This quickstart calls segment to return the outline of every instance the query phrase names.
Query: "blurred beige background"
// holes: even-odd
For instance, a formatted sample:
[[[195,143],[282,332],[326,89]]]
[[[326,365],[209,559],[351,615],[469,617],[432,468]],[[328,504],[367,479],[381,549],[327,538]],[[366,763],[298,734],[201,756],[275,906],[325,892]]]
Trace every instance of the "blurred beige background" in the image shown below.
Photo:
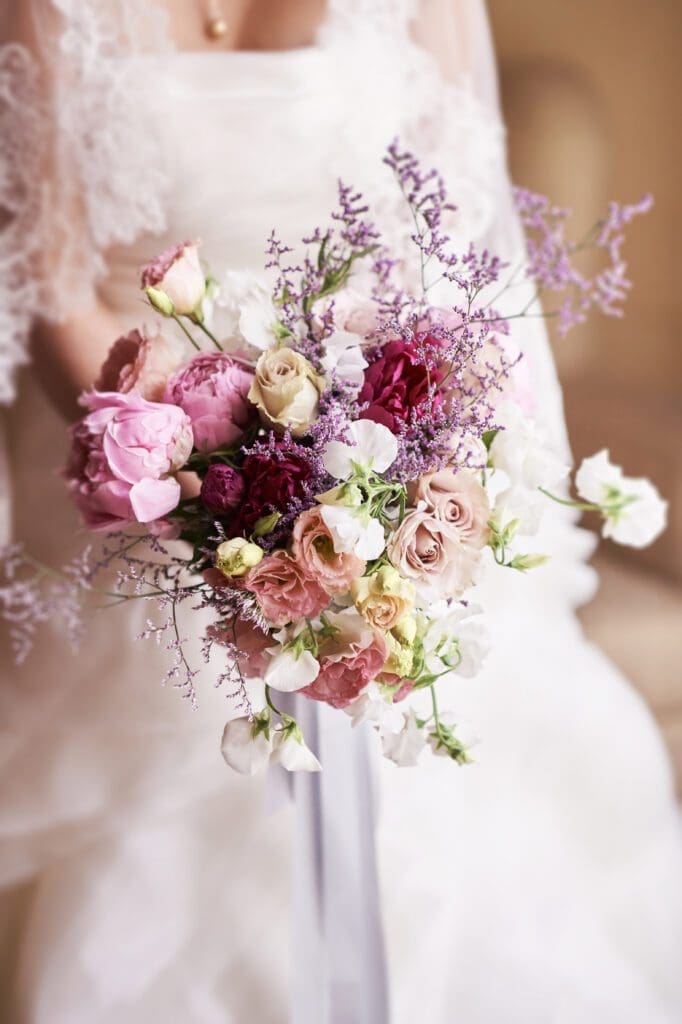
[[[563,340],[555,338],[555,351],[565,391],[566,412],[576,459],[606,445],[630,475],[650,475],[671,504],[669,530],[649,551],[635,552],[604,543],[596,560],[603,581],[598,597],[583,613],[584,629],[620,664],[651,704],[670,746],[682,792],[682,347],[682,285],[678,255],[681,228],[679,103],[682,92],[682,2],[672,0],[488,0],[500,62],[502,97],[508,124],[512,176],[516,182],[549,194],[556,203],[576,209],[576,235],[596,220],[610,198],[631,201],[651,190],[657,203],[652,213],[634,223],[625,250],[634,284],[623,321],[597,316]]]

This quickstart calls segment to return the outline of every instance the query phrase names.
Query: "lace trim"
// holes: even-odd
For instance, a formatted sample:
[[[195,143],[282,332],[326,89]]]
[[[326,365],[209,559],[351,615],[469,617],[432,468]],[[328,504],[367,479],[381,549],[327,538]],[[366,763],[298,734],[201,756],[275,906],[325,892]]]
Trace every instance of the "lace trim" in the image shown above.
[[[168,36],[163,14],[156,6],[132,0],[36,0],[32,15],[40,29],[40,52],[35,55],[18,42],[0,46],[0,402],[14,398],[14,371],[27,361],[28,333],[36,314],[56,320],[92,296],[95,281],[106,269],[101,252],[113,244],[128,244],[145,232],[159,233],[165,226],[165,199],[169,182],[153,134],[144,122],[136,98],[140,74],[138,56],[168,49]],[[45,260],[45,249],[55,256]]]

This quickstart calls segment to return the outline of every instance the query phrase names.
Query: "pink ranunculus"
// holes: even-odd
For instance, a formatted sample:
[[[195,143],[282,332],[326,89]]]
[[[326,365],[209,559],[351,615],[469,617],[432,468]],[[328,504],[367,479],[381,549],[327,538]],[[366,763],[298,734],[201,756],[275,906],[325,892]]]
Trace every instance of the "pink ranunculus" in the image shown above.
[[[414,505],[423,502],[429,511],[455,528],[462,542],[476,549],[481,549],[486,545],[489,535],[490,506],[485,490],[473,472],[464,469],[457,471],[449,467],[442,470],[424,475],[408,488],[409,498]]]
[[[384,345],[380,355],[365,371],[364,382],[357,400],[368,405],[362,413],[363,417],[382,424],[396,434],[402,425],[408,420],[412,410],[416,410],[428,400],[430,386],[438,386],[446,371],[435,368],[427,369],[415,342],[397,338]],[[429,347],[436,343],[426,336],[424,343]],[[441,398],[437,394],[431,397],[437,405]]]
[[[293,552],[295,557],[309,575],[313,577],[329,595],[347,593],[352,581],[364,574],[366,563],[353,553],[335,553],[332,536],[322,517],[321,507],[317,506],[304,511],[298,518],[293,529]]]
[[[172,376],[168,382],[165,394],[165,401],[180,406],[190,418],[193,427],[195,444],[198,449],[209,452],[234,444],[257,418],[257,411],[247,398],[253,375],[224,353],[200,353]]]
[[[254,595],[265,618],[275,625],[280,626],[307,617],[315,617],[329,605],[329,597],[316,580],[309,576],[301,564],[284,551],[278,550],[262,559],[258,565],[251,569],[243,581],[243,586]]]
[[[200,307],[206,291],[206,283],[205,274],[200,264],[197,248],[197,243],[183,242],[166,250],[143,268],[141,274],[141,283],[143,288],[153,288],[164,293],[172,303],[173,310],[178,316],[196,314]]]
[[[309,698],[325,702],[336,708],[343,708],[353,701],[369,683],[379,675],[387,657],[387,645],[383,638],[368,627],[354,609],[348,609],[338,614],[331,613],[329,617],[336,628],[336,633],[325,645],[320,655],[320,671],[315,681],[300,692]]]
[[[144,331],[135,329],[114,342],[100,371],[95,387],[99,391],[116,391],[124,394],[136,389],[148,401],[162,402],[168,377],[178,368],[182,360],[182,346],[167,340],[161,333],[151,336]]]
[[[271,639],[254,623],[235,617],[234,622],[220,622],[210,625],[207,629],[207,635],[216,642],[231,648],[236,648],[238,666],[243,675],[249,678],[262,676],[270,660],[266,652],[267,647],[272,643]]]
[[[175,406],[149,402],[136,393],[92,392],[82,400],[90,412],[73,428],[71,453],[66,471],[76,502],[88,527],[95,530],[112,530],[136,522],[150,523],[165,516],[176,507],[180,499],[180,486],[173,474],[184,465],[192,449],[192,425],[182,410]]]
[[[387,552],[391,562],[404,578],[413,580],[431,599],[457,597],[474,582],[475,571],[480,555],[479,551],[464,543],[455,526],[437,516],[431,511],[420,506],[406,516],[389,542]]]

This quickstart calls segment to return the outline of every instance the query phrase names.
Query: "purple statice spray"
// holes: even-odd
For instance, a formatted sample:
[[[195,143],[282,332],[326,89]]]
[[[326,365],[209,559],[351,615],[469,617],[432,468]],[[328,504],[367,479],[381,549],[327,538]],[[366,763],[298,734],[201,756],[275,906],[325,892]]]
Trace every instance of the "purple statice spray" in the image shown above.
[[[588,312],[595,307],[610,316],[622,316],[622,305],[631,287],[627,274],[627,265],[622,255],[625,227],[637,216],[652,209],[653,199],[648,193],[637,203],[624,205],[611,201],[605,217],[592,227],[580,241],[574,242],[566,238],[566,225],[571,211],[552,205],[546,197],[518,187],[514,191],[515,205],[526,233],[528,258],[525,275],[536,283],[538,296],[544,291],[565,292],[566,296],[560,307],[545,314],[558,317],[558,331],[563,336],[576,324],[584,321]],[[592,277],[585,275],[574,264],[575,257],[589,249],[602,251],[608,261],[606,266]]]

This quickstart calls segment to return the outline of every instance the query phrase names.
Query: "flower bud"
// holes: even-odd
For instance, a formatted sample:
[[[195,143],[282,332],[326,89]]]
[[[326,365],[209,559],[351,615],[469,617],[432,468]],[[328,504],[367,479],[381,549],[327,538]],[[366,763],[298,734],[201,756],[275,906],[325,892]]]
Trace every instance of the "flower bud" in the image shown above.
[[[144,289],[146,295],[154,309],[162,315],[168,317],[172,317],[175,311],[173,303],[167,294],[161,290],[150,286]]]
[[[509,563],[511,567],[520,571],[525,571],[542,566],[549,561],[549,556],[536,553],[529,553],[515,556]]]
[[[259,546],[243,538],[237,537],[221,543],[216,552],[216,567],[227,577],[243,577],[262,560],[264,553]]]
[[[415,619],[410,616],[405,616],[395,625],[391,631],[400,644],[411,647],[415,640],[417,631],[417,624]]]
[[[271,533],[275,528],[282,516],[280,512],[275,512],[268,515],[261,517],[255,522],[253,530],[253,536],[258,537],[262,537]]]

